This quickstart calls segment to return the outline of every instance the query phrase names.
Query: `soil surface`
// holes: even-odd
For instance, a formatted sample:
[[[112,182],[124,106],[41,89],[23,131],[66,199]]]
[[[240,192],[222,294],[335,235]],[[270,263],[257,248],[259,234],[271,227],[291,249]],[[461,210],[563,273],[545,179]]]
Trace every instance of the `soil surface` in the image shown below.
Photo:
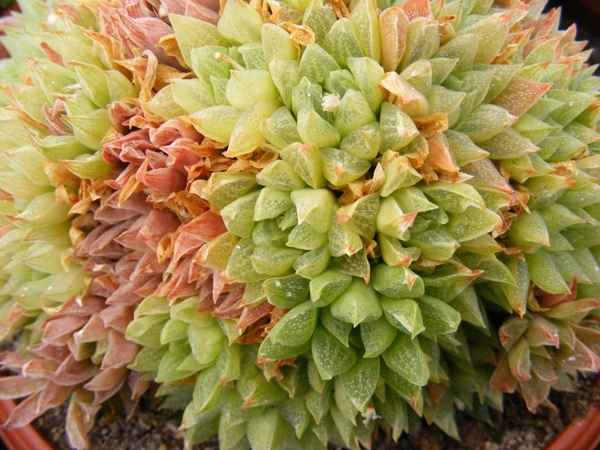
[[[600,388],[597,384],[598,376],[594,375],[581,380],[579,390],[574,393],[551,392],[549,399],[555,405],[556,409],[540,407],[535,415],[528,412],[524,402],[519,394],[507,395],[504,399],[504,412],[491,415],[493,426],[467,417],[462,417],[458,424],[461,442],[456,441],[443,433],[434,425],[411,435],[401,437],[398,443],[384,442],[377,450],[456,450],[460,449],[481,450],[543,450],[574,420],[585,416],[592,403],[600,407]]]
[[[459,432],[463,441],[459,442],[447,436],[434,425],[410,435],[403,435],[396,444],[383,436],[374,443],[373,450],[456,450],[460,449],[481,450],[544,450],[571,421],[585,416],[591,404],[600,405],[600,388],[597,384],[598,376],[591,376],[580,381],[581,388],[575,393],[551,392],[550,399],[557,409],[541,407],[535,416],[528,412],[522,399],[517,394],[505,396],[503,413],[492,416],[493,426],[463,416],[459,422]],[[182,434],[178,431],[180,412],[160,410],[154,405],[149,396],[144,396],[136,413],[128,420],[109,408],[102,411],[90,433],[93,450],[183,450]],[[45,414],[33,423],[57,450],[65,450],[69,448],[64,431],[65,407],[60,407]],[[218,450],[218,443],[216,439],[196,446],[195,450]]]

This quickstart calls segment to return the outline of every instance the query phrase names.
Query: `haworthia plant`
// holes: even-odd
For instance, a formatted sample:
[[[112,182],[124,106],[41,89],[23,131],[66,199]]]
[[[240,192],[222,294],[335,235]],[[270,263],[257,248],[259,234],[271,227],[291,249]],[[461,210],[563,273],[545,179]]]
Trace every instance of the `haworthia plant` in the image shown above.
[[[217,434],[222,449],[370,447],[376,428],[395,438],[413,429],[421,416],[457,439],[456,411],[486,419],[489,409],[502,409],[502,392],[520,392],[532,412],[546,401],[550,389],[571,390],[579,373],[600,371],[600,187],[599,82],[573,29],[560,32],[558,11],[543,12],[545,1],[358,0],[354,2],[207,0],[151,5],[135,0],[118,5],[66,1],[55,5],[23,0],[16,24],[1,40],[12,55],[0,65],[5,86],[0,113],[1,152],[0,329],[4,338],[19,336],[15,351],[0,356],[2,364],[20,374],[0,379],[0,398],[29,397],[4,426],[18,426],[70,397],[67,429],[73,448],[88,448],[85,431],[102,402],[118,393],[136,399],[154,382],[165,407],[181,409],[186,448]]]

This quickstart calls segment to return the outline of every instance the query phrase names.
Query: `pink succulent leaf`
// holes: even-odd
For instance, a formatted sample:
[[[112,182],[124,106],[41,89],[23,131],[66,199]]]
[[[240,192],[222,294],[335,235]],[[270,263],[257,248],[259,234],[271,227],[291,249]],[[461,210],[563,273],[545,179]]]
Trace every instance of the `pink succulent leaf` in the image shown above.
[[[203,267],[197,264],[194,259],[194,263],[190,265],[190,269],[188,275],[188,281],[191,283],[196,282],[196,288],[199,290],[207,281],[210,277],[212,272],[210,269]]]
[[[64,386],[73,386],[84,382],[91,378],[98,373],[100,369],[89,360],[79,361],[81,362],[75,361],[72,355],[69,355],[61,364],[54,373],[49,373],[49,378],[56,384]]]
[[[95,394],[94,401],[94,405],[100,406],[106,401],[113,396],[118,393],[123,386],[126,378],[122,378],[118,384],[107,390],[103,391],[95,391],[94,394]]]
[[[142,299],[142,297],[134,292],[134,282],[126,282],[128,283],[123,283],[107,298],[106,303],[108,305],[118,304],[129,305],[137,305]]]
[[[196,3],[192,2],[188,2],[185,9],[185,15],[190,17],[210,23],[214,25],[217,25],[220,15],[219,17],[218,13],[206,7]]]
[[[533,313],[527,330],[525,333],[525,338],[532,347],[538,347],[542,345],[551,346],[558,348],[560,344],[558,327],[551,322],[540,315]]]
[[[511,372],[516,379],[520,381],[525,381],[531,378],[530,370],[531,372],[530,348],[528,343],[525,339],[521,338],[513,346],[508,353],[508,362]]]
[[[506,351],[509,351],[512,347],[527,329],[529,325],[529,321],[525,318],[515,317],[511,317],[501,326],[498,332],[500,342]]]
[[[103,392],[111,392],[110,396],[117,392],[125,381],[126,377],[127,369],[125,366],[118,368],[108,368],[103,370],[95,376],[88,383],[84,385],[85,389],[92,391],[97,395]],[[95,401],[94,403],[99,404]]]
[[[188,274],[190,266],[192,263],[192,257],[187,257],[180,261],[174,273],[169,277],[167,281],[160,286],[155,295],[168,297],[169,301],[173,301],[178,298],[196,295],[197,291],[196,287],[188,282]]]
[[[147,158],[137,171],[137,176],[138,180],[151,189],[159,193],[169,193],[181,191],[186,187],[186,177],[175,170],[168,168],[161,168],[148,171],[149,160]]]
[[[106,231],[110,229],[110,225],[106,224],[101,224],[92,230],[86,237],[84,241],[80,247],[77,251],[77,256],[82,257],[87,257],[91,256],[91,248],[95,241],[97,239]]]
[[[162,274],[167,270],[168,264],[159,262],[156,253],[147,252],[138,260],[134,270],[129,278],[130,279],[134,279],[141,275],[146,274],[144,275]]]
[[[103,275],[96,278],[92,281],[90,292],[92,295],[99,296],[106,298],[108,297],[117,289],[118,285],[115,281],[111,275]],[[90,270],[85,270],[89,273],[94,273]],[[94,262],[94,259],[89,261]]]
[[[149,149],[157,149],[149,141],[149,130],[146,129],[142,130],[137,130],[130,133],[119,139],[113,141],[104,145],[103,150],[103,159],[107,162],[114,164],[121,161],[141,165],[145,159],[145,152]]]
[[[110,120],[117,132],[125,134],[128,130],[128,123],[131,118],[141,114],[142,110],[137,106],[133,106],[129,103],[125,101],[115,101],[107,105],[108,115]],[[135,132],[130,133],[134,134]]]
[[[108,330],[105,326],[103,321],[98,314],[93,314],[89,319],[82,329],[75,333],[73,336],[75,340],[76,344],[91,342],[97,342],[108,338]]]
[[[96,243],[92,246],[90,255],[97,257],[103,257],[113,259],[118,259],[126,255],[121,246],[120,246],[113,240],[107,242],[103,238],[103,241]]]
[[[490,379],[490,387],[501,392],[508,393],[514,392],[517,387],[517,379],[513,375],[509,367],[507,357],[505,353],[502,353],[500,360]]]
[[[155,13],[153,9],[151,9],[145,1],[135,0],[125,0],[122,10],[126,11],[127,15],[133,18],[142,18],[150,16],[155,16]]]
[[[142,284],[137,281],[143,281],[141,278],[136,280],[135,286],[142,285],[135,288],[134,292],[138,295],[142,297],[146,297],[150,295],[156,291],[162,281],[161,273],[158,273],[154,276],[150,277]]]
[[[200,247],[206,242],[188,234],[178,232],[175,240],[172,258],[173,262],[178,262],[183,256],[192,254],[200,248]]]
[[[0,364],[3,368],[15,371],[20,371],[23,366],[36,358],[32,355],[24,354],[20,352],[7,351],[0,354]]]
[[[242,312],[241,308],[239,307],[242,301],[243,297],[243,289],[240,289],[229,293],[225,296],[223,300],[220,300],[218,306],[212,311],[212,315],[215,317],[232,319],[240,316]]]
[[[128,324],[133,320],[133,307],[120,304],[109,305],[99,313],[99,316],[102,320],[105,327],[109,327],[123,334],[124,334]]]
[[[174,231],[178,228],[180,222],[176,215],[168,210],[153,210],[148,215],[147,219],[137,235],[138,239],[145,243],[155,252],[157,251],[159,242],[165,235]]]
[[[210,211],[206,211],[183,226],[178,230],[182,233],[188,234],[205,242],[209,242],[220,235],[227,231],[222,219],[221,216]]]
[[[149,141],[157,148],[161,148],[169,145],[177,141],[178,139],[183,138],[188,140],[188,142],[199,142],[202,140],[202,136],[193,126],[185,125],[179,120],[175,119],[171,119],[162,124],[158,128],[149,130]]]
[[[108,346],[103,360],[102,367],[103,369],[108,368],[114,368],[123,367],[132,362],[139,350],[139,345],[125,339],[124,335],[114,330],[110,330],[108,338]]]
[[[63,115],[66,115],[66,111],[64,109],[64,103],[60,100],[55,102],[53,107],[50,109],[46,103],[42,106],[42,114],[46,122],[46,123],[53,135],[58,136],[67,136],[73,134],[71,130],[61,119]]]
[[[528,381],[520,381],[519,384],[520,391],[530,412],[535,413],[539,405],[547,398],[550,388],[549,384],[538,377],[534,375]]]
[[[520,117],[536,103],[553,85],[552,83],[540,83],[516,76],[515,75],[504,89],[491,103],[502,107],[515,116]]]
[[[101,312],[104,307],[104,299],[94,296],[88,296],[84,299],[79,301],[72,299],[66,302],[57,312],[53,314],[52,318],[64,315],[88,317],[95,313]],[[41,328],[45,327],[44,323]]]
[[[147,217],[139,217],[137,221],[133,224],[129,230],[125,231],[118,236],[114,241],[125,247],[134,250],[146,251],[150,248],[146,244],[142,242],[137,239],[137,235],[141,229]],[[134,269],[136,264],[133,264]],[[123,259],[118,261],[124,261]]]
[[[137,216],[137,212],[124,208],[120,209],[114,208],[103,208],[97,210],[94,215],[94,219],[102,222],[106,224],[116,224],[120,222],[125,221],[132,218]],[[123,230],[118,229],[114,232],[119,232]]]
[[[185,11],[186,5],[184,1],[178,0],[163,0],[161,6],[170,14],[174,14],[183,15]]]
[[[90,255],[95,256],[103,256],[114,259],[119,259],[124,255],[124,251],[118,244],[113,241],[123,232],[131,227],[131,225],[135,222],[135,218],[129,218],[124,222],[109,226],[101,235],[97,237],[89,248]],[[117,210],[113,211],[118,214]]]
[[[537,287],[535,288],[534,293],[539,304],[543,308],[549,308],[557,304],[561,303],[574,301],[577,297],[577,276],[574,276],[573,280],[569,285],[569,289],[570,293],[566,294],[550,294],[544,291]]]
[[[50,374],[57,370],[60,364],[57,362],[47,360],[39,359],[35,359],[30,361],[23,365],[21,371],[22,375],[28,378],[37,378],[46,379],[50,378]]]
[[[139,258],[128,258],[137,253],[138,252],[131,253],[127,258],[123,258],[117,261],[116,264],[109,266],[111,270],[106,273],[111,274],[124,279],[129,280],[133,279],[133,274],[140,260]],[[142,258],[148,253],[144,252],[142,254]],[[147,246],[143,249],[147,251]]]
[[[62,362],[68,355],[68,349],[63,346],[58,346],[45,342],[40,342],[29,347],[28,351],[39,357],[58,363]],[[75,333],[75,337],[76,335],[79,333]]]
[[[191,167],[198,163],[200,159],[190,148],[194,141],[187,138],[179,138],[170,144],[162,147],[160,149],[169,155],[165,164],[170,168],[172,168],[187,176],[186,167]]]
[[[187,8],[191,5],[196,5],[204,7],[209,9],[215,12],[219,12],[220,6],[220,2],[217,0],[186,0],[185,2]]]
[[[597,353],[600,353],[600,331],[591,327],[587,327],[571,324],[570,326],[573,330],[578,340],[582,342],[586,346]]]
[[[572,302],[560,303],[554,306],[544,313],[545,316],[550,318],[563,320],[574,323],[579,323],[591,311],[600,307],[600,303],[596,299],[590,298],[577,300]]]
[[[167,167],[166,163],[168,156],[164,152],[160,151],[149,150],[145,152],[145,158],[144,162],[148,161],[147,162],[151,169],[155,170]]]
[[[141,372],[131,371],[127,379],[129,388],[131,392],[131,398],[135,400],[140,398],[143,393],[148,389],[150,385],[150,381],[142,378],[143,373]]]
[[[59,346],[66,345],[73,334],[84,326],[88,319],[88,317],[70,315],[66,316],[52,317],[46,320],[43,325],[44,332],[43,336],[43,340],[48,343]]]
[[[571,355],[563,363],[563,364],[575,369],[582,371],[598,372],[600,369],[600,357],[579,340],[575,340],[575,346]]]
[[[46,388],[41,391],[37,406],[38,411],[42,412],[60,405],[70,396],[74,388],[73,386],[60,386],[53,383],[49,383]]]
[[[90,444],[88,438],[88,432],[93,423],[93,418],[100,407],[92,406],[93,396],[91,393],[80,390],[72,395],[67,409],[66,430],[70,445],[75,448],[82,450],[86,450],[90,448]]]
[[[30,423],[43,413],[38,411],[37,408],[38,401],[41,394],[40,391],[19,403],[10,414],[6,421],[2,424],[0,426],[5,429],[10,429],[22,427]]]
[[[180,69],[182,68],[175,58],[166,55],[163,50],[156,46],[162,37],[173,33],[172,28],[160,19],[153,17],[144,16],[137,18],[133,18],[117,10],[117,23],[120,28],[119,35],[125,38],[125,42],[136,48],[144,50],[150,50],[157,58],[160,63]]]
[[[15,399],[31,395],[44,389],[49,382],[48,380],[42,379],[32,379],[19,375],[14,375],[12,376],[8,376],[0,377],[0,398],[5,399]]]
[[[129,196],[126,201],[121,204],[118,203],[119,195],[120,193],[116,192],[110,196],[104,205],[108,207],[119,208],[125,208],[129,210],[133,210],[139,214],[145,215],[149,213],[153,210],[152,204],[147,201],[147,195],[143,192],[136,193]]]
[[[13,16],[9,15],[7,15],[0,18],[0,30],[4,31],[5,28],[18,28],[19,26],[19,22],[17,18]]]
[[[212,295],[202,295],[202,291],[201,290],[201,295],[199,296],[198,311],[201,312],[211,312],[215,307],[215,305],[212,299]]]
[[[407,0],[401,7],[404,12],[409,19],[412,20],[419,17],[433,18],[429,0]]]
[[[257,306],[251,308],[245,307],[242,312],[236,325],[236,329],[243,329],[255,323],[262,318],[267,316],[271,312],[274,307],[268,301],[264,301],[264,302]]]

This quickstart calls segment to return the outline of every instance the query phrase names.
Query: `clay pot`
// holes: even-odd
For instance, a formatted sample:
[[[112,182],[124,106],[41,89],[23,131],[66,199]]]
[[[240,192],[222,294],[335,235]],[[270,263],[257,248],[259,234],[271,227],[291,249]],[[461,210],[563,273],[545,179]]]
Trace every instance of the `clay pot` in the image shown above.
[[[0,436],[8,450],[53,450],[52,446],[45,441],[45,440],[31,424],[26,426],[13,429],[0,429]],[[10,413],[17,404],[11,400],[0,400],[0,422],[4,423]]]
[[[594,450],[600,442],[600,408],[592,406],[585,418],[574,421],[568,426],[548,448],[547,450]]]

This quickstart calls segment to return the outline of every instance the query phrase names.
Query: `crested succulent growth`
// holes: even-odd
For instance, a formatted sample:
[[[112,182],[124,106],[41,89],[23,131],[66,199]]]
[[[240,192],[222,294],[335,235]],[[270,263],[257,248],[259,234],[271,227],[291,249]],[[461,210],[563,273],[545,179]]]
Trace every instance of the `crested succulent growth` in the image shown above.
[[[457,411],[487,420],[489,408],[502,409],[502,392],[520,391],[531,411],[546,402],[549,389],[573,389],[579,373],[600,370],[600,189],[599,80],[572,28],[559,31],[559,10],[543,13],[543,0],[361,0],[355,1],[291,0],[163,1],[130,0],[121,5],[61,3],[54,10],[34,1],[23,2],[20,27],[7,30],[6,45],[14,56],[2,66],[8,107],[3,109],[2,198],[2,333],[8,337],[23,327],[17,351],[3,356],[3,364],[22,373],[4,381],[2,396],[26,396],[19,424],[72,395],[71,445],[86,448],[85,429],[101,402],[118,392],[137,398],[151,381],[158,383],[165,407],[184,408],[182,425],[188,447],[218,433],[221,449],[325,448],[330,443],[350,448],[369,447],[376,427],[396,439],[421,417],[457,438]],[[66,376],[78,363],[89,369],[78,378]],[[32,382],[26,390],[13,388],[14,380]]]

